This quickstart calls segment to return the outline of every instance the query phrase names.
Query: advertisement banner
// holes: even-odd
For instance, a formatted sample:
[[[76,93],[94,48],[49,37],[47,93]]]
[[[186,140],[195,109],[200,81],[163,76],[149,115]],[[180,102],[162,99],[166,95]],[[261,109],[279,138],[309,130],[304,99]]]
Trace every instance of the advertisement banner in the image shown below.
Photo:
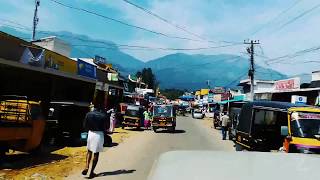
[[[277,91],[282,91],[293,90],[300,89],[300,78],[291,78],[293,79],[288,79],[276,81],[274,85],[274,90]]]
[[[292,95],[291,99],[291,103],[296,104],[306,104],[307,102],[307,97],[305,96]]]
[[[221,94],[221,101],[227,100],[232,98],[232,97],[230,92],[226,92],[226,93]]]
[[[215,88],[211,90],[214,94],[221,94],[226,92],[225,88],[223,87],[215,87]]]
[[[55,53],[51,51],[46,50],[45,53],[45,63],[44,67],[46,68],[53,69],[64,72],[72,74],[77,74],[77,63],[73,60],[59,54]]]
[[[44,67],[45,61],[44,63],[44,58],[45,50],[43,49],[38,49],[30,48],[26,47],[20,59],[20,62],[24,64],[27,64],[38,67]]]
[[[86,62],[80,59],[78,59],[77,62],[78,75],[79,75],[91,78],[96,79],[96,66],[95,66],[92,64]]]

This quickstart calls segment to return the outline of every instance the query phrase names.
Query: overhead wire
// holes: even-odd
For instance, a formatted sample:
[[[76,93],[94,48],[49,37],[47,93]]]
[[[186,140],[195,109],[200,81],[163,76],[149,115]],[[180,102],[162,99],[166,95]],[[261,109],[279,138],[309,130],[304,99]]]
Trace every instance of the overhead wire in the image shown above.
[[[215,49],[235,46],[242,45],[242,43],[233,44],[229,44],[218,46],[199,47],[197,48],[181,48],[161,47],[156,47],[148,46],[136,45],[120,44],[103,41],[95,40],[91,40],[79,37],[66,35],[58,35],[54,33],[42,31],[38,31],[39,34],[50,35],[56,35],[61,38],[68,38],[81,41],[81,42],[88,43],[94,43],[106,45],[104,46],[98,46],[83,44],[76,44],[72,46],[83,46],[99,48],[105,48],[107,45],[107,49],[116,49],[137,50],[154,50],[173,51],[195,51],[200,50]],[[26,26],[20,25],[21,27],[9,25],[10,24],[5,24],[6,26],[14,28],[21,29],[28,31],[32,31],[30,30],[32,29]]]
[[[82,8],[66,4],[56,0],[49,0],[52,2],[64,7],[75,10],[85,12],[85,13],[100,17],[109,21],[117,22],[117,23],[133,28],[141,30],[157,35],[163,36],[168,38],[184,40],[200,42],[204,42],[203,40],[195,39],[184,37],[175,36],[160,32],[136,25],[132,24],[110,17],[103,15],[99,13]]]
[[[285,23],[283,24],[278,28],[269,34],[272,34],[278,31],[279,31],[285,27],[291,24],[301,18],[319,8],[320,8],[320,3],[307,10],[303,12],[291,19]]]
[[[186,28],[175,23],[151,11],[146,8],[139,5],[128,0],[122,0],[122,1],[139,9],[150,15],[175,28],[183,31],[191,35],[207,42],[218,43],[222,42],[223,43],[229,43],[233,44],[238,42],[222,41],[215,41],[209,40],[191,31]]]
[[[293,3],[287,8],[279,13],[274,17],[268,21],[268,22],[264,24],[259,28],[252,33],[251,36],[255,35],[256,34],[265,28],[277,19],[279,18],[286,13],[292,9],[301,2],[305,0],[297,0]]]

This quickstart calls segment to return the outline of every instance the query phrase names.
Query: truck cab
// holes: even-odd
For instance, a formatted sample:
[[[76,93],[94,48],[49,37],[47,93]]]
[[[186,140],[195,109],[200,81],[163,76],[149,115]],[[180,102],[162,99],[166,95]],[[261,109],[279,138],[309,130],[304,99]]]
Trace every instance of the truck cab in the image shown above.
[[[42,140],[43,135],[45,127],[45,122],[40,104],[40,102],[28,100],[27,96],[19,96],[12,95],[8,96],[2,96],[0,102],[0,153],[3,154],[10,149],[16,150],[24,152],[31,152],[36,150],[39,146]]]

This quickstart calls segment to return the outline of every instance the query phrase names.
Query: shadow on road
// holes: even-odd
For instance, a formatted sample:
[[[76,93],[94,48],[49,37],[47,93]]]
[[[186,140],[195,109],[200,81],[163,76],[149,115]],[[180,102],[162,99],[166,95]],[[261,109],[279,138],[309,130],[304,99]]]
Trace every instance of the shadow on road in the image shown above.
[[[114,147],[120,145],[117,143],[113,142],[110,144],[104,144],[104,147]]]
[[[126,128],[126,130],[133,131],[144,131],[144,129],[142,128]]]
[[[130,174],[135,172],[137,170],[132,169],[134,170],[129,170],[121,169],[123,170],[119,170],[107,172],[103,172],[98,174],[97,177],[106,176],[118,175],[123,174]]]
[[[173,132],[169,130],[158,130],[157,133],[165,133],[178,134],[184,133],[187,131],[183,130],[176,130]]]
[[[23,154],[15,154],[4,156],[6,157],[2,160],[4,161],[0,161],[0,170],[3,169],[14,169],[18,170],[19,169],[28,168],[39,165],[44,164],[50,163],[56,161],[62,160],[67,158],[67,156],[55,154],[45,154],[38,156],[33,156],[29,154],[21,153]]]

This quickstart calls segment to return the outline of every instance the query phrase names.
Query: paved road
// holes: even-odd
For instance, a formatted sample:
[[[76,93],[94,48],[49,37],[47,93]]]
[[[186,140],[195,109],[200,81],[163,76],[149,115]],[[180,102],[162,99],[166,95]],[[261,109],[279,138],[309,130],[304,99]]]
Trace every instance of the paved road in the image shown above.
[[[189,117],[177,117],[177,130],[175,134],[165,132],[159,133],[155,133],[152,131],[144,131],[129,138],[121,144],[108,150],[100,155],[100,159],[95,172],[100,174],[96,179],[121,180],[142,180],[146,179],[152,166],[154,161],[164,152],[176,150],[206,150],[229,151],[234,151],[231,141],[222,141],[220,133],[216,130],[212,129],[199,120],[193,119]],[[67,178],[69,179],[81,179],[80,172],[77,173]]]

